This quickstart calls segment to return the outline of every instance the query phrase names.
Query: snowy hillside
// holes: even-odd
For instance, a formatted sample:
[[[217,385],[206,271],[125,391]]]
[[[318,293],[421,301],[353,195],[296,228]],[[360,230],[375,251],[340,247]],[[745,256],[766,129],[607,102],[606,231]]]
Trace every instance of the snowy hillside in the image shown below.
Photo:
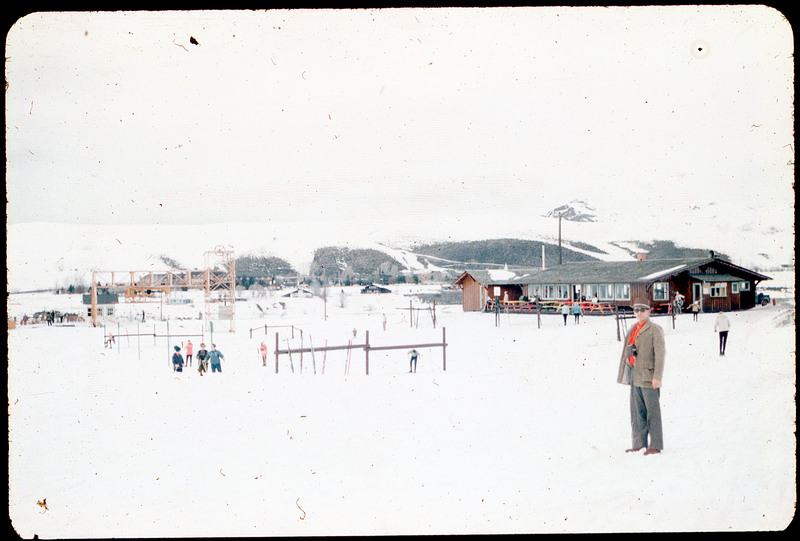
[[[412,217],[405,223],[373,221],[367,224],[344,220],[340,222],[240,223],[189,225],[79,225],[39,223],[9,224],[7,228],[7,262],[9,291],[20,291],[63,287],[72,283],[89,282],[91,270],[164,270],[166,266],[161,255],[190,268],[203,268],[205,252],[219,246],[232,247],[237,255],[262,254],[283,258],[302,274],[308,273],[315,249],[326,246],[377,249],[389,255],[413,272],[438,270],[433,257],[420,258],[413,249],[420,244],[441,241],[473,241],[506,238],[558,243],[558,220],[544,216],[532,216],[523,223],[508,221],[493,215]],[[683,215],[664,216],[663,220],[634,225],[629,218],[607,210],[597,210],[592,221],[562,220],[562,246],[601,260],[617,261],[633,259],[639,244],[669,239],[680,247],[710,249],[730,255],[735,264],[765,271],[794,263],[792,231],[759,226],[758,218],[749,216],[728,217],[706,213],[698,207]],[[565,206],[562,212],[586,216],[590,207],[579,201],[580,207]]]

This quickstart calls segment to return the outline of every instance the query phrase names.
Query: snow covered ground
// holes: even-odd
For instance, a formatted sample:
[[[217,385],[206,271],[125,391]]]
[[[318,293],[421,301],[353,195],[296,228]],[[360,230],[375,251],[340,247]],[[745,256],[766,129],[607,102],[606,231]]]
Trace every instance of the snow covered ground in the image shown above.
[[[196,316],[203,310],[202,297],[188,296],[189,304],[119,305],[116,321],[108,321],[105,332],[171,334],[172,338],[118,337],[113,348],[104,348],[104,329],[83,324],[18,326],[8,332],[9,466],[9,512],[15,530],[24,538],[329,535],[781,530],[792,521],[796,502],[795,429],[795,307],[793,294],[771,305],[733,314],[727,355],[719,357],[712,314],[689,315],[655,318],[666,332],[667,354],[662,401],[666,450],[660,455],[625,454],[630,442],[628,387],[615,383],[620,349],[614,318],[595,316],[565,326],[559,315],[543,315],[540,329],[535,315],[502,315],[496,327],[493,314],[464,313],[459,306],[437,306],[435,329],[430,312],[420,311],[412,325],[407,307],[428,308],[410,294],[427,288],[404,286],[387,295],[360,295],[357,288],[328,289],[327,299],[287,299],[270,292],[246,293],[247,301],[237,303],[235,333],[227,321],[214,321],[214,341],[225,356],[222,373],[200,376],[194,368],[175,374],[168,361],[172,346],[197,333],[209,344],[209,330]],[[370,375],[365,375],[364,349],[352,351],[348,375],[345,351],[305,353],[301,374],[299,356],[281,356],[279,374],[274,369],[275,331],[284,346],[362,344],[368,330],[371,346],[440,342],[446,327],[447,369],[443,372],[441,348],[423,348],[417,374],[409,374],[406,350],[370,352]],[[78,295],[11,294],[8,308],[12,317],[42,309],[81,308]],[[266,368],[256,352],[262,339],[270,349]]]

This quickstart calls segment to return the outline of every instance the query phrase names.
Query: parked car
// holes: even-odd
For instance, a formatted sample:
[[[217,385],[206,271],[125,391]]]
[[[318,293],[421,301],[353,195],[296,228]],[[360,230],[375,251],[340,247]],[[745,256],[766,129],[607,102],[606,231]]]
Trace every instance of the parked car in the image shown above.
[[[361,291],[362,294],[371,293],[388,293],[392,292],[389,289],[381,287],[375,284],[371,284],[363,288]]]
[[[762,293],[758,293],[756,299],[756,303],[761,305],[763,306],[768,304],[772,301],[769,295]]]

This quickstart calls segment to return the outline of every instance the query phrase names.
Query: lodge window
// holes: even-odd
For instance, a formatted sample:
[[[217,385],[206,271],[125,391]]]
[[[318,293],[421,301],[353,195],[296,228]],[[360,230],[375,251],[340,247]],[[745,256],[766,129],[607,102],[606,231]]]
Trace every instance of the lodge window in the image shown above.
[[[596,284],[585,284],[584,287],[585,294],[584,294],[587,300],[591,300],[598,293]]]
[[[654,283],[653,288],[653,301],[665,301],[669,300],[669,284],[664,282],[659,283]]]
[[[615,284],[615,300],[630,300],[630,284]]]
[[[501,287],[497,286],[494,286],[493,289],[494,297],[498,298],[501,294]]]
[[[723,282],[712,284],[711,291],[711,297],[727,297],[727,285],[725,282]]]
[[[744,281],[740,282],[740,291],[750,291],[750,282],[748,281]]]
[[[570,286],[565,284],[559,284],[556,286],[557,300],[566,300],[570,298]]]
[[[546,285],[542,286],[543,295],[543,299],[553,300],[557,298],[556,293],[555,285],[551,284]]]
[[[738,282],[732,282],[731,285],[731,293],[734,294],[739,294],[740,290],[740,283]]]
[[[541,286],[537,284],[538,285],[529,285],[528,288],[528,298],[533,299],[537,297],[541,299],[542,297],[541,290]]]
[[[613,300],[613,284],[597,284],[597,295],[599,300]]]

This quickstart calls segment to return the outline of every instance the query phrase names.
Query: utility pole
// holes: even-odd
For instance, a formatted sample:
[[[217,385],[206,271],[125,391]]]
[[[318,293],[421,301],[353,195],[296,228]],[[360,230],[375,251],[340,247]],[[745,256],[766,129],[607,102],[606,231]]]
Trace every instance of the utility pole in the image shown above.
[[[562,263],[562,251],[561,230],[561,224],[562,214],[563,213],[559,212],[558,232],[558,236],[559,258],[559,265],[563,264]]]

